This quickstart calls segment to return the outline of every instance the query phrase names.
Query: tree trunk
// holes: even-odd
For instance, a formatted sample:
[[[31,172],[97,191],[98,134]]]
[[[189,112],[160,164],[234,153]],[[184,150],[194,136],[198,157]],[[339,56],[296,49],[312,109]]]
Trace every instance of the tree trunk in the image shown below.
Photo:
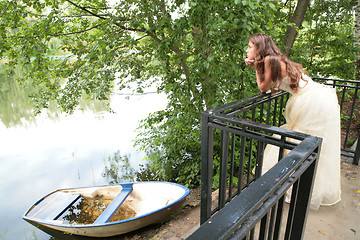
[[[358,0],[357,6],[355,8],[355,13],[354,26],[354,30],[355,46],[359,47],[360,49],[360,0]],[[360,53],[356,51],[355,69],[356,67],[355,78],[358,80],[360,80]]]
[[[290,23],[294,23],[296,25],[294,26],[288,27],[284,37],[283,46],[283,53],[288,56],[290,56],[292,47],[294,42],[297,35],[297,30],[301,25],[305,15],[307,8],[309,4],[310,0],[298,0],[298,2],[295,10],[294,13],[290,19]]]

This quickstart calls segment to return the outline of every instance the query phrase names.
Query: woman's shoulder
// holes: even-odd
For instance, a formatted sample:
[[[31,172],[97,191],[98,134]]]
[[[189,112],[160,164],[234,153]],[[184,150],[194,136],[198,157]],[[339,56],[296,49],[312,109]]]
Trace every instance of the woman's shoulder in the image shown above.
[[[270,61],[275,60],[282,61],[282,60],[281,56],[277,55],[268,55],[264,57],[264,61]]]
[[[269,67],[279,66],[284,64],[284,63],[281,58],[280,56],[274,55],[268,55],[263,58],[264,64],[268,66]]]

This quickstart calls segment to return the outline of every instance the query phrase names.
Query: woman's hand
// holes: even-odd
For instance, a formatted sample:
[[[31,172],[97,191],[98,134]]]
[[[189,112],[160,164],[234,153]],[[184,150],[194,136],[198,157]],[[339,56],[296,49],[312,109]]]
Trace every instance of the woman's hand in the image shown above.
[[[248,66],[251,66],[254,70],[255,68],[255,60],[250,59],[246,58],[245,60],[245,64]]]
[[[254,65],[255,61],[256,60],[252,60],[247,58],[245,59],[245,63],[247,66],[251,66]]]

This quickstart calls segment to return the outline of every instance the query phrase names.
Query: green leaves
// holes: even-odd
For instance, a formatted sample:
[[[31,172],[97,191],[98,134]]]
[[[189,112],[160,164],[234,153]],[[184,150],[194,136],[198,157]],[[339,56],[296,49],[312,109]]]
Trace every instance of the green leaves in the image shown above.
[[[353,17],[353,10],[356,2],[352,0],[344,1],[325,1],[315,2],[311,9],[310,8],[305,17],[304,27],[300,31],[297,39],[292,50],[292,56],[294,60],[300,62],[313,76],[334,77],[345,79],[353,79],[355,76],[355,69],[354,65],[355,53],[360,51],[354,47],[353,29],[354,28]]]
[[[200,158],[200,113],[205,110],[256,92],[256,83],[250,80],[256,76],[244,65],[245,51],[248,36],[256,32],[274,31],[279,21],[275,6],[278,1],[254,1],[223,0],[203,1],[195,0],[187,1],[179,0],[169,1],[125,0],[117,1],[112,5],[105,1],[99,0],[84,1],[80,0],[10,1],[0,0],[2,15],[0,22],[1,33],[4,40],[0,44],[0,56],[9,60],[8,68],[21,67],[28,68],[21,81],[26,85],[37,85],[39,90],[30,93],[36,114],[54,102],[65,112],[71,113],[79,107],[80,99],[85,96],[89,99],[107,100],[114,89],[118,90],[129,89],[139,93],[145,92],[148,87],[155,87],[158,92],[165,92],[168,97],[168,106],[164,110],[150,115],[139,128],[139,135],[136,143],[149,153],[150,168],[159,170],[156,174],[160,179],[175,179],[190,186],[199,180]],[[50,53],[61,57],[50,57]],[[116,79],[119,85],[113,84]]]

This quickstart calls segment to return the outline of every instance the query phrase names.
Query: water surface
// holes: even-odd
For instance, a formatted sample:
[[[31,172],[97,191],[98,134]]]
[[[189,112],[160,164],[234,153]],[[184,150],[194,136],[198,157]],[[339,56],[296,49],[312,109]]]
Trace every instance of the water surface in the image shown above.
[[[115,114],[104,111],[98,111],[88,110],[84,112],[79,111],[69,116],[55,113],[56,117],[50,117],[46,114],[42,114],[33,119],[19,118],[22,124],[9,124],[9,122],[0,122],[0,161],[1,165],[0,172],[0,239],[16,240],[21,239],[34,239],[33,234],[39,240],[47,240],[51,237],[23,220],[22,217],[29,207],[45,195],[57,189],[108,184],[103,174],[107,159],[113,156],[118,151],[123,155],[129,155],[131,165],[136,169],[139,163],[144,164],[143,153],[136,151],[133,146],[133,140],[136,135],[135,130],[139,125],[138,121],[145,118],[150,113],[165,108],[167,98],[163,95],[153,94],[133,96],[128,101],[125,96],[113,94],[111,101],[111,106]],[[10,109],[11,103],[9,103],[6,108],[2,107],[2,111]],[[4,112],[2,112],[2,119],[10,119],[4,117]],[[0,94],[4,95],[0,88]]]

